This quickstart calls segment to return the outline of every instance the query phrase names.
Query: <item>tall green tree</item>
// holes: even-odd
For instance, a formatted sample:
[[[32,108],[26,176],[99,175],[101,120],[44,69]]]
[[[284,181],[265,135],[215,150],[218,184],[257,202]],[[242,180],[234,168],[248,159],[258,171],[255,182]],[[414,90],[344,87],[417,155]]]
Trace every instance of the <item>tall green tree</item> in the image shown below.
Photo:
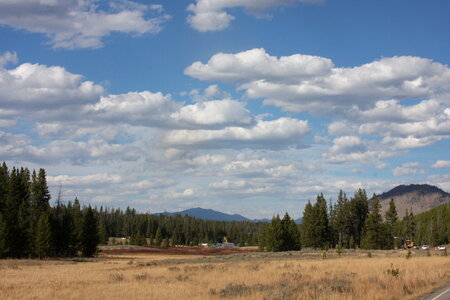
[[[8,187],[9,175],[8,167],[4,161],[0,167],[0,213],[4,212],[6,203]]]
[[[365,189],[358,189],[354,196],[350,201],[350,213],[352,221],[352,231],[351,236],[352,234],[356,246],[360,247],[365,223],[367,215],[369,210],[368,199]]]
[[[7,226],[5,221],[1,212],[0,213],[0,258],[5,258],[9,255],[10,251],[9,252],[9,247],[7,239]]]
[[[36,255],[40,258],[44,258],[50,256],[52,248],[52,230],[49,219],[48,213],[42,212],[40,216],[37,224],[36,233],[35,240],[36,238],[35,245],[35,251]]]
[[[414,240],[415,236],[416,226],[413,212],[411,207],[409,214],[407,209],[405,216],[403,220],[405,224],[405,238],[410,240]]]
[[[82,229],[81,238],[81,250],[83,255],[87,257],[91,257],[95,255],[97,251],[97,247],[99,240],[98,233],[97,228],[98,230],[97,219],[91,206],[88,206],[85,210],[83,217]]]
[[[387,225],[383,223],[381,212],[381,205],[377,196],[376,197],[375,193],[371,200],[371,205],[370,212],[367,217],[365,223],[364,233],[361,244],[362,248],[369,249],[388,249],[392,247],[392,237],[387,229]]]

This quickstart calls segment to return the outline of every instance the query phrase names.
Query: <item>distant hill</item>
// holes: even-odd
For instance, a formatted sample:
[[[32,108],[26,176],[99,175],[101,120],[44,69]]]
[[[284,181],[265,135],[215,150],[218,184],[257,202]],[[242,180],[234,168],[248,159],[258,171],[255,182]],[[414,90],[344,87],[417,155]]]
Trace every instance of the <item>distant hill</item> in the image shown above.
[[[269,219],[263,219],[257,220],[259,219],[252,220],[241,215],[237,214],[228,214],[217,211],[210,209],[206,209],[198,207],[197,208],[193,208],[185,210],[178,212],[165,212],[161,214],[173,216],[174,215],[186,215],[197,218],[202,219],[218,221],[242,221],[263,222],[269,222]]]
[[[381,203],[383,212],[387,210],[391,198],[393,198],[395,202],[399,217],[402,218],[405,214],[406,209],[412,208],[413,212],[415,215],[436,207],[445,203],[450,202],[450,193],[444,191],[438,187],[426,184],[413,184],[409,185],[400,185],[387,192],[378,195]]]
[[[267,222],[265,223],[271,222],[271,218],[254,219],[250,219],[238,214],[228,214],[210,209],[206,209],[198,207],[196,208],[192,208],[177,212],[169,212],[159,213],[156,215],[162,214],[169,215],[167,216],[182,215],[182,216],[186,215],[200,219],[210,220],[217,221],[238,221],[261,222]],[[294,220],[297,224],[301,223],[302,217]]]

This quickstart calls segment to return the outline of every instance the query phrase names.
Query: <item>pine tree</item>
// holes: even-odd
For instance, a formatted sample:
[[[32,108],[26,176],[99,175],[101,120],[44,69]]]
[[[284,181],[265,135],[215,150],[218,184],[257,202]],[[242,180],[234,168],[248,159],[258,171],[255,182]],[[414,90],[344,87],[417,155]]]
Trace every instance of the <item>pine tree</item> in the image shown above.
[[[366,218],[369,210],[368,207],[368,200],[365,189],[358,189],[354,196],[350,201],[350,217],[352,221],[352,235],[354,239],[355,246],[361,246],[361,241]]]
[[[5,209],[6,204],[7,192],[9,177],[8,167],[7,167],[5,162],[3,162],[0,168],[0,213],[3,213]]]
[[[9,249],[7,238],[7,231],[8,233],[7,225],[5,221],[1,212],[0,213],[0,258],[6,258],[10,252]]]
[[[381,208],[381,205],[377,196],[375,194],[371,200],[371,207],[370,212],[367,217],[365,222],[364,235],[362,241],[361,246],[366,249],[388,249],[392,247],[392,237],[387,230],[387,226],[383,222],[382,217],[380,212]]]
[[[283,235],[282,239],[283,239],[282,251],[299,250],[300,250],[301,246],[300,245],[300,237],[299,232],[294,220],[290,218],[289,214],[287,212],[281,221]]]
[[[35,242],[35,250],[36,254],[39,258],[43,258],[47,257],[51,254],[52,242],[52,238],[51,225],[50,225],[48,213],[42,212],[40,216],[37,224]]]
[[[408,210],[406,213],[404,220],[406,224],[405,231],[405,235],[406,239],[413,240],[414,240],[415,236],[416,224],[415,225],[414,215],[412,209],[412,207],[408,215]]]
[[[313,247],[314,241],[315,240],[314,233],[314,211],[313,207],[309,201],[308,201],[304,209],[302,222],[300,226],[301,238],[301,244],[305,247]]]
[[[99,239],[97,229],[98,228],[97,224],[97,220],[93,210],[90,205],[84,212],[83,218],[81,238],[81,250],[83,255],[87,257],[91,257],[95,255],[97,251],[97,247]]]
[[[390,236],[394,237],[398,235],[398,216],[394,200],[395,199],[391,198],[389,203],[389,207],[385,214],[386,224],[388,231]]]
[[[161,246],[162,241],[163,237],[162,239],[162,233],[160,228],[159,225],[156,231],[155,238],[155,245],[157,246]]]

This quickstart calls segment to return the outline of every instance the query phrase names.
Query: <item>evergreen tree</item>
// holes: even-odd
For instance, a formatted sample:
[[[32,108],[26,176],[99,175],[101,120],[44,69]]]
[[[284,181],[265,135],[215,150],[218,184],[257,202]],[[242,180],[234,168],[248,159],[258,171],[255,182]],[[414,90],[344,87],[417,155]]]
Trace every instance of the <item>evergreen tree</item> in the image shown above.
[[[262,232],[260,237],[259,246],[261,250],[267,249],[269,251],[281,251],[300,250],[300,238],[298,229],[293,219],[292,220],[287,212],[283,218],[284,219],[280,219],[279,215],[273,217],[270,224],[265,227]]]
[[[108,234],[107,236],[105,221],[102,219],[104,218],[100,218],[98,229],[99,241],[100,244],[106,245],[108,242]]]
[[[158,227],[155,234],[155,245],[157,246],[161,246],[162,241],[163,237],[162,239],[162,233],[160,228],[158,225]]]
[[[392,237],[388,231],[386,226],[383,222],[382,217],[380,212],[381,208],[381,205],[377,196],[375,194],[371,200],[371,207],[370,212],[367,217],[365,222],[364,235],[362,241],[361,246],[366,249],[388,249],[392,247]]]
[[[407,210],[404,218],[405,224],[405,238],[410,240],[414,240],[415,236],[416,224],[415,225],[414,215],[412,209],[411,207],[410,213]]]
[[[289,214],[286,211],[286,213],[282,220],[281,221],[283,236],[282,238],[283,242],[282,249],[284,251],[296,250],[300,250],[301,247],[300,242],[300,236],[298,228],[294,220],[290,218]]]
[[[352,231],[353,225],[351,215],[350,204],[345,193],[340,189],[337,202],[334,209],[335,213],[334,224],[335,230],[337,237],[338,244],[349,249],[350,245],[350,238]]]
[[[8,168],[5,162],[4,161],[0,167],[0,213],[3,213],[5,209],[7,194],[8,187],[9,175]]]
[[[51,225],[50,225],[48,213],[42,212],[40,216],[37,224],[35,242],[35,249],[36,255],[40,258],[44,258],[50,256],[51,252],[52,244],[52,238]]]
[[[364,227],[366,218],[369,210],[368,207],[368,200],[365,189],[358,189],[354,196],[350,201],[350,217],[352,221],[352,233],[351,233],[354,239],[355,246],[361,247],[361,241]]]
[[[389,207],[385,214],[386,225],[390,236],[394,237],[398,236],[398,216],[394,200],[395,199],[391,198],[389,203]],[[396,245],[397,248],[400,245]]]
[[[81,250],[83,255],[87,257],[91,257],[95,255],[97,251],[97,247],[99,239],[97,230],[98,226],[96,217],[92,208],[88,206],[84,213],[83,218],[81,238]]]
[[[301,244],[305,247],[313,247],[314,239],[315,239],[314,234],[314,211],[313,207],[309,201],[308,201],[304,209],[302,222],[300,226],[301,238]]]
[[[0,213],[0,258],[6,258],[9,254],[10,253],[7,239],[7,230],[6,223],[1,212]]]

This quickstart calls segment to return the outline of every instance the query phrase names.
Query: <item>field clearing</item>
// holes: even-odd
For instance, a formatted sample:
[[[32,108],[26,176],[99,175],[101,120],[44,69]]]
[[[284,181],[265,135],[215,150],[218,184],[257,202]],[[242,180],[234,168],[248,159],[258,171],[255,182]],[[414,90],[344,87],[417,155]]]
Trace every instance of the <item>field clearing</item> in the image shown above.
[[[238,253],[227,255],[209,255],[149,253],[145,254],[134,251],[124,251],[112,254],[105,251],[99,258],[91,259],[31,260],[8,260],[0,261],[0,294],[2,299],[202,299],[415,299],[449,283],[450,279],[450,258],[436,251],[430,251],[431,256],[427,256],[426,251],[414,251],[410,259],[406,259],[407,251],[370,251],[346,251],[340,256],[334,251],[323,252],[302,250],[298,252],[269,253],[253,252]]]

